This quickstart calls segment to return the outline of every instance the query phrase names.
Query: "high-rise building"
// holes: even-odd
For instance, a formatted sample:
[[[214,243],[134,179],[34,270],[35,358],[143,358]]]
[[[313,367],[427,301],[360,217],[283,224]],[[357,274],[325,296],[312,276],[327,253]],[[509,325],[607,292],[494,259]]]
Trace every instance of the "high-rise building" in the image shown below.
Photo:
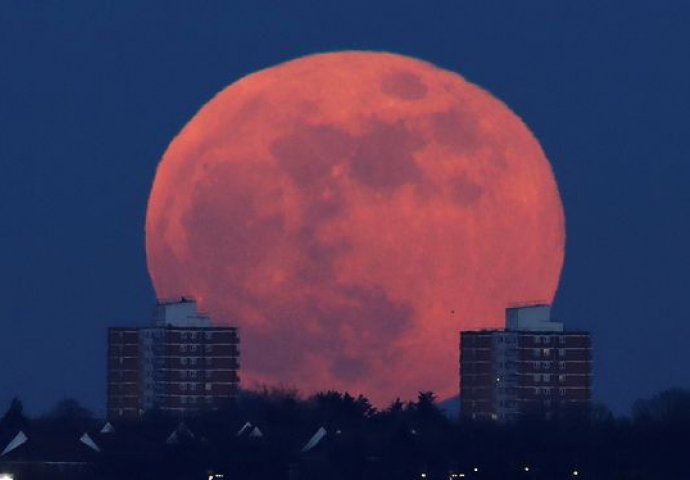
[[[502,422],[515,420],[521,416],[534,415],[548,418],[556,416],[587,412],[591,399],[592,361],[590,333],[580,331],[565,331],[563,324],[550,319],[550,305],[531,305],[506,309],[506,329],[460,332],[460,370],[461,414],[464,418],[494,420]]]
[[[137,417],[150,410],[154,409],[182,415],[205,408],[214,408],[237,395],[239,384],[239,339],[237,327],[213,327],[210,318],[198,312],[195,301],[184,298],[178,301],[159,303],[155,308],[152,325],[148,327],[109,327],[107,373],[108,379],[107,414],[110,419]]]

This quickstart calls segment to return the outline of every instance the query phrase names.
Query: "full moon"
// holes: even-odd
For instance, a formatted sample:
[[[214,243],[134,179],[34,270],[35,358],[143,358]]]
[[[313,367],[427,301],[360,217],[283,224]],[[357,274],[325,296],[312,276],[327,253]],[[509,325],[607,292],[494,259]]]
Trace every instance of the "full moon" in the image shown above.
[[[340,52],[306,56],[247,76],[230,85],[202,107],[170,144],[158,167],[147,208],[146,247],[149,270],[158,298],[193,296],[218,325],[234,325],[240,327],[243,388],[272,384],[298,388],[303,395],[333,389],[367,396],[381,407],[398,397],[406,401],[429,389],[442,398],[458,394],[459,331],[502,327],[505,307],[516,303],[553,301],[564,258],[564,216],[552,169],[540,145],[519,117],[495,97],[457,74],[416,59],[388,53]]]

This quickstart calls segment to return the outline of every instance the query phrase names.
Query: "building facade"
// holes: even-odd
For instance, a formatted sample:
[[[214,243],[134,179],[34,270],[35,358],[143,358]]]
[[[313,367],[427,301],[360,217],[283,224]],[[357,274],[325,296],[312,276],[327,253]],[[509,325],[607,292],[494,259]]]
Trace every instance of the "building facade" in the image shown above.
[[[506,329],[499,330],[460,332],[460,367],[461,413],[464,418],[491,420],[506,422],[530,415],[549,418],[561,415],[578,414],[588,411],[591,400],[592,366],[591,337],[588,332],[565,331],[562,323],[551,321],[549,305],[532,305],[523,307],[510,308],[506,309]]]
[[[108,330],[107,411],[109,419],[134,418],[154,409],[181,415],[207,408],[215,408],[237,395],[239,384],[239,335],[236,327],[213,327],[209,317],[198,313],[195,301],[184,298],[180,301],[159,303],[154,311],[153,324],[148,327],[113,327]]]

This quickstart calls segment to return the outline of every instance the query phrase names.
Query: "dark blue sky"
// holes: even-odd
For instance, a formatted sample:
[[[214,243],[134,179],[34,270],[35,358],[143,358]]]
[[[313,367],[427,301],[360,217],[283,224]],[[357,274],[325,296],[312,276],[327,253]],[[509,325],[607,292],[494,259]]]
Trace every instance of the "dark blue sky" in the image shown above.
[[[155,297],[146,270],[143,227],[147,197],[158,161],[170,140],[207,99],[244,74],[308,53],[345,49],[385,50],[415,56],[458,72],[492,92],[520,115],[537,136],[552,162],[564,203],[567,228],[566,261],[554,314],[571,328],[592,330],[595,344],[595,397],[623,414],[635,399],[672,386],[690,387],[690,318],[685,303],[690,297],[690,121],[690,27],[690,4],[684,1],[624,2],[468,2],[455,0],[427,6],[422,2],[262,2],[258,1],[208,2],[47,2],[11,0],[0,3],[0,383],[0,410],[17,394],[32,412],[40,412],[67,395],[102,413],[105,399],[105,335],[107,325],[147,321]]]

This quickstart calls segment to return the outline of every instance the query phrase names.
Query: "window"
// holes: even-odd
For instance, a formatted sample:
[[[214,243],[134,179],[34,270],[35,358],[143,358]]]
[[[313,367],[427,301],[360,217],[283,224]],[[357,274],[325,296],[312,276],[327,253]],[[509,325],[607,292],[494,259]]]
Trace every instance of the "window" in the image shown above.
[[[543,357],[547,357],[551,354],[550,349],[546,348],[542,349],[542,351]]]
[[[191,383],[189,386],[189,389],[192,391],[196,391],[196,385],[195,383]]]
[[[190,360],[190,364],[192,365],[196,365],[197,363],[197,358],[195,357],[191,357]]]
[[[208,391],[212,391],[212,384],[210,383],[206,383],[205,386],[205,390]]]
[[[205,351],[208,353],[212,351],[212,345],[205,345]]]
[[[540,349],[536,348],[534,349],[533,350],[533,357],[538,358],[540,355]]]
[[[566,375],[562,374],[561,373],[558,377],[559,383],[564,383],[566,380]]]
[[[187,357],[182,357],[180,358],[180,362],[182,365],[186,365],[187,363]]]
[[[559,369],[561,370],[565,370],[566,368],[566,362],[564,361],[559,361]]]
[[[211,332],[206,332],[205,335],[205,339],[207,340],[211,340],[213,337],[213,333]]]
[[[180,386],[180,390],[185,391],[187,390],[187,384],[185,383],[181,383]]]
[[[187,350],[187,345],[183,344],[181,345],[180,346],[180,351],[182,352],[186,352]]]
[[[192,352],[196,352],[197,348],[197,345],[195,344],[191,345],[190,344],[190,349]]]
[[[559,348],[558,353],[559,357],[565,357],[566,351],[564,348]]]
[[[565,396],[566,394],[566,389],[564,388],[559,388],[559,395],[561,396]]]
[[[534,382],[539,383],[541,380],[541,375],[537,374],[536,373],[533,377]]]
[[[543,381],[549,383],[551,379],[549,374],[546,374],[542,376]]]

